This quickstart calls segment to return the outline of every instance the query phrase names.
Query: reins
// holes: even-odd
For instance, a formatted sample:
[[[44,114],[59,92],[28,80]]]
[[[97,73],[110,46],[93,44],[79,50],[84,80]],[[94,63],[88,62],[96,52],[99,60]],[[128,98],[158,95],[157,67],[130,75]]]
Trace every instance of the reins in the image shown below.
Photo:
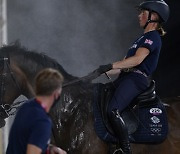
[[[76,84],[80,82],[87,82],[92,80],[95,79],[101,75],[98,71],[97,68],[96,70],[83,77],[73,80],[63,84],[62,88],[63,86],[63,88],[69,86],[73,84]]]

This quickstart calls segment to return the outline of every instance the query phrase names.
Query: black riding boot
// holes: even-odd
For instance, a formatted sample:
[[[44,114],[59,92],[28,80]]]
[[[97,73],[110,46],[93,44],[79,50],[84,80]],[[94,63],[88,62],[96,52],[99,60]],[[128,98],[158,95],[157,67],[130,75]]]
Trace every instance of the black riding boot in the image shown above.
[[[128,131],[124,122],[118,110],[113,110],[111,114],[111,121],[113,128],[113,129],[115,133],[118,137],[119,139],[119,143],[122,150],[122,153],[125,154],[132,154],[130,146],[130,144],[128,136]]]

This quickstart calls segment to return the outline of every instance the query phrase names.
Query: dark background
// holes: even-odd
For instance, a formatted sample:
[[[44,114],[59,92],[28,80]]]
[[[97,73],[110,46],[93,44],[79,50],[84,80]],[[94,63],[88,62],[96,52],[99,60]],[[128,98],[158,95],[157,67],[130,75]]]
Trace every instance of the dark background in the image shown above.
[[[180,19],[179,15],[180,9],[180,1],[176,0],[167,0],[166,2],[169,4],[171,12],[170,13],[170,17],[166,26],[164,26],[166,31],[167,31],[167,35],[163,38],[163,45],[161,53],[158,67],[154,76],[155,77],[157,88],[156,86],[157,91],[161,96],[165,97],[176,96],[180,96],[180,38],[179,40],[180,32]]]
[[[123,58],[131,44],[143,31],[139,27],[137,17],[138,13],[134,7],[139,4],[140,0],[58,0],[14,0],[12,1],[7,1],[8,29],[8,44],[17,40],[21,41],[21,44],[31,50],[35,50],[38,52],[44,52],[49,56],[56,59],[65,69],[70,74],[80,77],[86,75],[100,65],[113,62]],[[154,75],[154,78],[156,82],[156,90],[159,95],[163,97],[177,96],[180,95],[180,84],[179,80],[180,72],[179,49],[180,41],[179,36],[180,19],[179,15],[180,3],[178,0],[166,0],[170,7],[171,13],[168,22],[164,27],[168,34],[163,39],[163,46],[158,67]]]

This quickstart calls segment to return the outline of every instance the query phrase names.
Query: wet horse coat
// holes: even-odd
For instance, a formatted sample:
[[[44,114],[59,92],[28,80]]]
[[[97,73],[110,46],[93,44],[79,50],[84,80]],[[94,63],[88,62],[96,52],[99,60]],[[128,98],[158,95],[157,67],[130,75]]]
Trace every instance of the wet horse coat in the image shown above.
[[[104,154],[108,153],[108,144],[99,139],[94,130],[93,112],[92,108],[93,96],[93,91],[94,85],[90,82],[78,82],[77,84],[73,84],[63,88],[63,90],[60,102],[51,110],[50,115],[53,121],[54,126],[53,127],[52,140],[56,145],[60,146],[64,149],[70,154]],[[30,51],[24,48],[17,44],[12,44],[14,45],[6,46],[0,49],[0,57],[3,57],[8,54],[10,67],[16,81],[20,87],[20,91],[17,90],[17,86],[12,79],[9,73],[5,77],[5,90],[1,96],[4,102],[11,105],[16,98],[21,94],[29,98],[35,97],[33,92],[34,84],[34,78],[37,72],[44,68],[50,67],[55,68],[60,71],[63,75],[66,83],[78,78],[67,73],[56,61],[45,55]],[[180,138],[179,134],[180,126],[180,117],[179,113],[180,109],[180,98],[172,99],[171,98],[164,101],[171,106],[167,109],[169,124],[169,133],[167,139],[163,143],[159,144],[132,144],[133,153],[147,153],[152,154],[156,153],[161,154],[167,154],[171,153],[176,154],[180,152]],[[0,70],[2,75],[2,68],[1,70]]]

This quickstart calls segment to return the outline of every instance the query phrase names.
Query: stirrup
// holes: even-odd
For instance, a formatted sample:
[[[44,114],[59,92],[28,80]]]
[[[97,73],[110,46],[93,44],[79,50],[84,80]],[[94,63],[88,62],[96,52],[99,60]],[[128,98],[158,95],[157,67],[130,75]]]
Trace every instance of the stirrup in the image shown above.
[[[125,154],[122,150],[121,148],[117,149],[112,153],[115,154]]]
[[[108,154],[125,154],[119,144],[111,144],[109,145],[110,149],[110,150]]]

